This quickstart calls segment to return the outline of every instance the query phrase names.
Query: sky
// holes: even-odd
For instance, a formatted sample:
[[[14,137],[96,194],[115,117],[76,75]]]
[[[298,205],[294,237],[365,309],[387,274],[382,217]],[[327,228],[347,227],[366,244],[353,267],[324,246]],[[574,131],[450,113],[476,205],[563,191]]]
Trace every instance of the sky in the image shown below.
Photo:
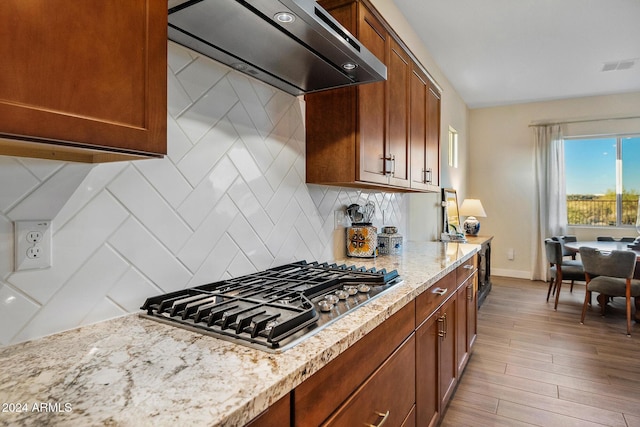
[[[566,190],[567,195],[576,194],[603,194],[610,190],[615,190],[616,138],[585,139],[579,140],[571,139],[565,140],[565,156]],[[622,138],[623,184],[625,190],[633,189],[640,193],[640,136]]]

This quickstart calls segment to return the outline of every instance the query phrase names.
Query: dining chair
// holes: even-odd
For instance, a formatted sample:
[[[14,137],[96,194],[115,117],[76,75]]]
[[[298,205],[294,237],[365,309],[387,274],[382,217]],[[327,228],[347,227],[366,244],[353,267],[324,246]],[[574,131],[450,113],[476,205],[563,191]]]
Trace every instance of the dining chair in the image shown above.
[[[574,260],[576,259],[576,252],[565,248],[564,243],[569,242],[577,242],[577,237],[572,235],[564,235],[560,236],[554,236],[550,238],[561,243],[562,247],[562,251],[563,257],[567,257],[567,256]]]
[[[632,243],[635,242],[636,238],[632,237],[622,237],[621,239],[620,237],[620,242]]]
[[[599,300],[601,307],[601,313],[604,317],[608,297],[622,296],[626,298],[627,335],[631,336],[631,297],[635,297],[635,306],[637,311],[640,307],[640,281],[633,278],[637,255],[633,252],[613,250],[609,254],[605,254],[594,248],[580,247],[579,251],[584,265],[586,280],[586,290],[580,324],[584,323],[587,307],[591,299],[591,292],[597,292],[601,294]]]
[[[577,242],[577,237],[573,235],[565,235],[561,236],[553,236],[552,239],[561,243],[562,249],[563,261],[563,265],[577,267],[582,268],[582,264],[581,261],[576,259],[577,254],[576,252],[566,248],[565,245],[566,242]],[[573,292],[574,280],[571,280],[570,292]],[[565,258],[567,257],[571,258],[568,260]]]
[[[562,244],[558,241],[551,238],[545,240],[545,248],[547,259],[550,265],[550,281],[547,296],[547,303],[551,294],[555,294],[554,310],[557,310],[562,282],[564,280],[571,280],[572,286],[574,281],[585,281],[586,279],[581,263],[577,264],[574,262],[577,260],[564,260],[562,253]]]
[[[599,236],[595,239],[598,241],[615,241],[615,239],[613,237],[609,236]]]

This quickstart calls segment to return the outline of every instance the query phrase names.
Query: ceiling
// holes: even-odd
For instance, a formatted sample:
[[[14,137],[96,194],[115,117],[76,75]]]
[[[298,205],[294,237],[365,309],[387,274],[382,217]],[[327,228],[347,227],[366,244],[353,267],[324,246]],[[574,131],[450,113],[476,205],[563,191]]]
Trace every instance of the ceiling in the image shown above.
[[[393,0],[422,40],[427,49],[456,90],[470,108],[476,108],[539,101],[640,91],[640,0]]]

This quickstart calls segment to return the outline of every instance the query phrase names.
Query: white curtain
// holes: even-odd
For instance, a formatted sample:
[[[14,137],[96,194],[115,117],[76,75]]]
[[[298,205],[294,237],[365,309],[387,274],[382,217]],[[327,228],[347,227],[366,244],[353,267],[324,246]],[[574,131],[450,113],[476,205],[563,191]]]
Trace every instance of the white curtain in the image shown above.
[[[533,245],[531,262],[532,280],[547,280],[548,266],[544,246],[544,239],[557,235],[565,235],[567,228],[567,217],[564,160],[564,149],[560,125],[534,126],[535,133],[534,154],[535,190],[534,216],[535,220],[532,239]]]

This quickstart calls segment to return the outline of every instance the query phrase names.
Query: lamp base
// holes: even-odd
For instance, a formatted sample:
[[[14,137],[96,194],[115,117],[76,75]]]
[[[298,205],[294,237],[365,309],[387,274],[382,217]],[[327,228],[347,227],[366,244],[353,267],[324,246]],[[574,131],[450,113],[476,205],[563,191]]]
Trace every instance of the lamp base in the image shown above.
[[[463,226],[466,234],[471,235],[477,235],[480,229],[480,223],[474,216],[470,216],[464,221]]]

